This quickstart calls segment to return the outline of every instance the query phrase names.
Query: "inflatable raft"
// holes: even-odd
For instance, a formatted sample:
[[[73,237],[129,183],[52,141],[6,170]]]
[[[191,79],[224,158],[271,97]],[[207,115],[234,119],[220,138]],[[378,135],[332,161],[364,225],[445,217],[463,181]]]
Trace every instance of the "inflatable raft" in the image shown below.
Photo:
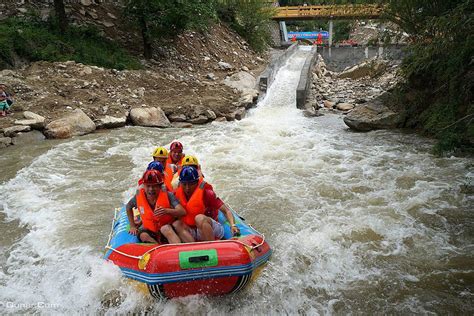
[[[111,232],[106,248],[105,258],[120,267],[123,274],[128,278],[140,282],[139,286],[157,298],[171,298],[197,294],[210,295],[221,295],[238,292],[257,276],[270,257],[272,252],[263,235],[248,225],[234,212],[234,217],[242,235],[236,237],[232,237],[229,224],[223,214],[219,212],[219,221],[224,227],[225,233],[223,239],[214,241],[177,244],[158,244],[140,243],[137,237],[128,233],[129,229],[129,221],[124,206],[120,209],[116,209]]]

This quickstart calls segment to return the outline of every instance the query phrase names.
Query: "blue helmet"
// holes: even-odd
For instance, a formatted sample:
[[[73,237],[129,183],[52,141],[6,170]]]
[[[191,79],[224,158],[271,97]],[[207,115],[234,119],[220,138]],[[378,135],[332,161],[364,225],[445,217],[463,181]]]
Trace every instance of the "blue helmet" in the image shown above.
[[[186,166],[182,168],[182,169],[179,176],[179,181],[182,183],[187,183],[194,182],[199,180],[199,175],[197,169],[193,166]]]
[[[155,161],[151,161],[147,167],[147,170],[156,170],[160,172],[161,173],[165,172],[164,171],[163,165],[159,162]]]

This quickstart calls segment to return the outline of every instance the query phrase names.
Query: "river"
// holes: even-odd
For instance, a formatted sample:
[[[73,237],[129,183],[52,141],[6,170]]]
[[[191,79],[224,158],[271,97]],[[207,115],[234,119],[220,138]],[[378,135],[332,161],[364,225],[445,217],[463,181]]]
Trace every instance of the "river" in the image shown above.
[[[295,88],[308,51],[300,48],[279,72],[266,97],[240,121],[197,126],[191,129],[161,129],[130,127],[97,133],[62,141],[48,141],[29,147],[12,146],[0,152],[2,171],[0,178],[0,265],[0,314],[37,313],[44,314],[153,312],[165,315],[188,314],[234,315],[249,314],[406,314],[410,313],[473,314],[474,288],[474,196],[462,192],[461,185],[474,178],[474,161],[470,158],[449,157],[439,158],[431,155],[432,141],[413,134],[387,130],[358,133],[349,131],[337,113],[308,119],[295,106]],[[119,269],[101,259],[108,236],[114,209],[129,199],[156,146],[167,145],[176,138],[182,142],[186,153],[194,154],[200,159],[206,179],[213,184],[217,194],[265,236],[275,252],[260,277],[244,291],[233,296],[210,298],[197,296],[159,302],[138,292],[120,273]]]

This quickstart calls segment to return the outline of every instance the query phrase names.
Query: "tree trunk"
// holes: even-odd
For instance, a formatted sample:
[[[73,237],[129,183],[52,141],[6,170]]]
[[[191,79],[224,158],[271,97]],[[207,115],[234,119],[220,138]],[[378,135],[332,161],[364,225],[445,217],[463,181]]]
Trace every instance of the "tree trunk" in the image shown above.
[[[144,51],[144,56],[147,60],[152,58],[152,46],[150,38],[148,31],[148,26],[144,18],[140,19],[141,31],[143,41]]]
[[[54,3],[55,13],[58,20],[60,30],[64,33],[66,31],[68,23],[66,16],[65,8],[63,0],[54,0]]]

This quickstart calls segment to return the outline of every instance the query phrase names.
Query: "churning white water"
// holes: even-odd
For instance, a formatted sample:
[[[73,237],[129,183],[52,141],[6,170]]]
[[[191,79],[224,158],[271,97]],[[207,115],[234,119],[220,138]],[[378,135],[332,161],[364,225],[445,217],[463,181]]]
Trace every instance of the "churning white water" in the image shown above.
[[[21,151],[6,150],[0,154],[0,161],[12,175],[0,185],[2,230],[0,264],[0,314],[39,313],[44,314],[154,312],[170,315],[185,313],[208,314],[253,314],[440,313],[473,313],[474,258],[473,196],[460,190],[461,185],[474,177],[473,160],[466,158],[436,158],[430,154],[431,142],[417,136],[396,131],[377,131],[366,133],[353,133],[346,128],[339,115],[331,114],[316,118],[305,118],[295,106],[295,89],[303,63],[309,52],[299,49],[279,72],[265,99],[241,121],[206,125],[189,129],[155,129],[132,127],[80,137],[64,142],[51,143],[34,158],[23,160]],[[137,180],[150,160],[153,147],[169,144],[175,138],[184,143],[186,153],[194,154],[200,159],[206,179],[213,184],[218,194],[266,237],[275,253],[259,278],[243,292],[232,296],[214,298],[192,297],[159,302],[139,292],[121,276],[119,269],[101,259],[110,228],[114,208],[127,201],[133,192]],[[15,172],[9,171],[8,166],[16,166]]]

